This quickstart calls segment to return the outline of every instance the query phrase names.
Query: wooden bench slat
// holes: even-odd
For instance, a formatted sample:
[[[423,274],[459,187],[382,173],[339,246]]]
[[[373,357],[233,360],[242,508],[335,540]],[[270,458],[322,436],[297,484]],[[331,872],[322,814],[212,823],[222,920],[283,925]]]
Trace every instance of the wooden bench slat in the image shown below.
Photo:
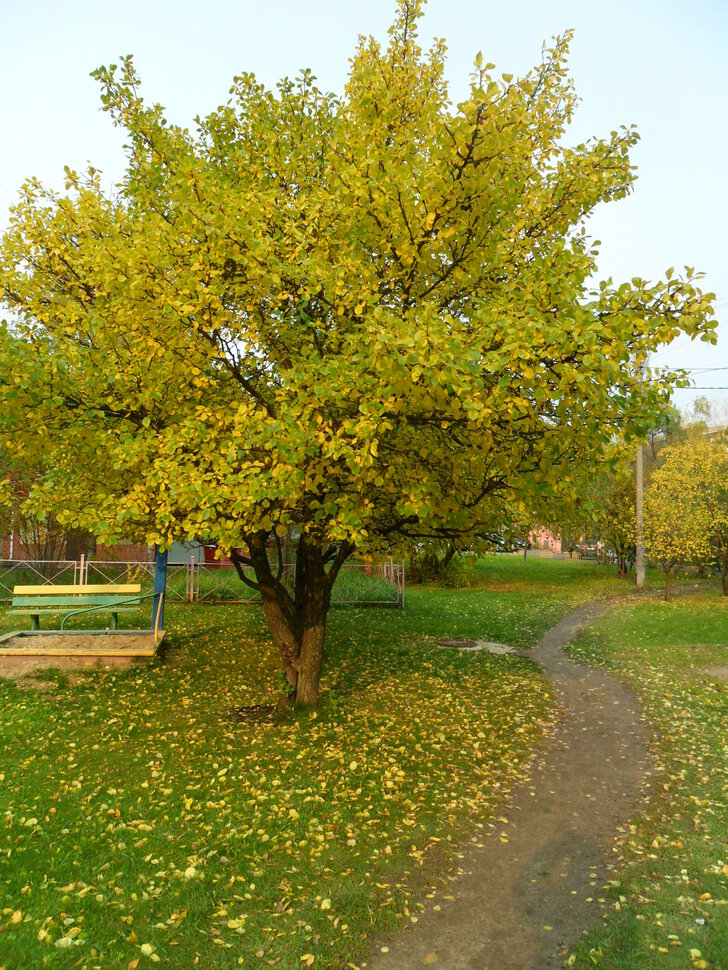
[[[132,595],[141,593],[141,584],[107,584],[103,585],[35,585],[15,586],[13,590],[14,595],[28,595],[49,596],[62,595],[107,594],[112,590],[114,594],[123,595]]]
[[[71,613],[75,611],[67,606],[62,607],[50,608],[45,609],[40,607],[31,607],[20,609],[12,609],[8,611],[8,615],[14,615],[18,616],[22,615],[49,616]],[[124,606],[113,606],[108,609],[99,609],[98,612],[111,612],[115,613],[124,612],[138,612],[138,607],[134,605],[126,605]]]
[[[64,657],[68,656],[89,657],[152,657],[155,653],[155,646],[148,646],[125,649],[88,649],[68,647],[61,649],[40,649],[36,647],[0,648],[0,656],[10,657],[15,656],[42,657]]]
[[[100,612],[112,614],[112,629],[117,629],[118,613],[136,611],[150,594],[146,595],[141,594],[141,585],[137,584],[110,585],[62,586],[16,586],[13,591],[13,600],[8,615],[31,617],[33,630],[40,629],[40,617],[65,613],[61,626],[62,631],[69,617]]]
[[[135,599],[130,596],[124,596],[99,595],[95,596],[66,597],[62,596],[40,598],[35,596],[13,597],[12,607],[34,607],[45,608],[64,607],[71,609],[77,607],[81,608],[85,606],[126,604]]]

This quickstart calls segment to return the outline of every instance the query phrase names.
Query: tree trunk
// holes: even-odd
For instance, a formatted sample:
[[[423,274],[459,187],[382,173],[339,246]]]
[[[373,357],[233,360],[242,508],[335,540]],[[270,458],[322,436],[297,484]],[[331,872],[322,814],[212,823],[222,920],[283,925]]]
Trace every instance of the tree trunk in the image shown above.
[[[673,568],[671,564],[669,565],[665,565],[665,590],[664,597],[665,601],[669,601],[671,596],[672,582],[673,577],[672,572]]]
[[[354,550],[348,542],[327,550],[312,537],[302,536],[298,541],[293,596],[283,583],[283,560],[279,546],[279,572],[274,576],[269,559],[267,546],[268,534],[262,533],[248,538],[249,559],[234,553],[232,557],[240,575],[250,585],[243,575],[241,566],[248,565],[254,568],[269,628],[279,650],[286,685],[279,699],[279,706],[317,706],[324,653],[326,621],[331,599],[331,589],[341,566]]]
[[[312,623],[304,630],[299,654],[298,669],[298,678],[295,702],[305,706],[317,706],[321,669],[323,665],[326,615],[322,613],[318,619],[311,617]]]
[[[723,551],[721,574],[722,589],[722,593],[724,596],[728,596],[728,546]]]
[[[454,541],[451,541],[444,551],[438,543],[418,552],[413,550],[410,559],[410,567],[409,578],[411,582],[422,583],[436,581],[441,578],[447,567],[458,551]]]
[[[92,533],[85,529],[69,528],[66,531],[66,539],[65,558],[69,560],[78,560],[82,554],[89,558],[95,551],[96,545],[96,541]]]

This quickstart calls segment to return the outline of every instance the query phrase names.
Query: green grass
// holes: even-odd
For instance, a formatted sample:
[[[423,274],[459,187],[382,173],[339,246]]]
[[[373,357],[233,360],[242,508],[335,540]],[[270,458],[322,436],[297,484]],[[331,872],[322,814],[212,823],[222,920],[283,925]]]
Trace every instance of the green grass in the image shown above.
[[[393,585],[376,575],[369,575],[360,567],[347,568],[345,564],[337,578],[332,591],[332,602],[337,603],[357,602],[364,603],[397,604],[397,590]]]
[[[351,602],[397,604],[397,591],[392,585],[375,575],[368,575],[360,565],[345,564],[336,580],[332,593],[332,603],[347,603]],[[229,602],[238,600],[251,601],[259,601],[259,594],[244,585],[239,579],[235,570],[229,567],[211,568],[209,566],[202,569],[199,576],[199,600],[206,603]],[[172,578],[172,586],[180,595],[184,595],[185,579],[184,572],[178,571]],[[248,575],[254,580],[254,575],[251,570]]]
[[[0,966],[126,966],[148,944],[166,965],[192,967],[198,954],[203,966],[259,966],[269,958],[282,967],[297,967],[308,952],[323,966],[334,966],[354,952],[373,924],[386,925],[407,908],[420,862],[453,836],[469,811],[481,818],[513,782],[530,747],[537,742],[551,713],[548,692],[527,661],[516,658],[463,657],[401,644],[399,638],[366,628],[371,614],[333,617],[325,703],[320,713],[278,723],[235,724],[225,716],[231,706],[266,703],[275,697],[277,678],[275,661],[261,634],[259,611],[221,606],[210,610],[179,609],[172,638],[185,654],[181,666],[90,676],[79,684],[45,694],[0,686],[3,707],[0,878],[5,909],[0,936]]]
[[[477,566],[476,585],[463,590],[410,589],[405,611],[338,607],[330,615],[321,709],[285,720],[235,723],[228,714],[234,707],[272,704],[280,676],[259,607],[168,607],[170,662],[121,671],[86,673],[79,678],[57,671],[46,691],[23,690],[0,680],[0,968],[127,967],[135,962],[177,967],[302,967],[338,968],[356,960],[365,939],[415,916],[422,891],[435,872],[446,873],[459,837],[489,817],[522,772],[523,763],[556,716],[549,689],[529,660],[513,656],[463,655],[433,647],[436,636],[484,637],[527,647],[578,601],[623,588],[605,569],[574,563],[523,562],[494,557]]]
[[[571,651],[578,659],[604,666],[625,679],[638,691],[653,732],[654,770],[647,807],[621,833],[619,843],[623,869],[603,894],[608,906],[603,926],[574,950],[570,965],[581,968],[598,966],[604,970],[674,970],[691,967],[725,970],[728,960],[728,685],[707,673],[709,667],[728,664],[728,601],[716,594],[668,602],[642,603],[616,611],[582,634]]]

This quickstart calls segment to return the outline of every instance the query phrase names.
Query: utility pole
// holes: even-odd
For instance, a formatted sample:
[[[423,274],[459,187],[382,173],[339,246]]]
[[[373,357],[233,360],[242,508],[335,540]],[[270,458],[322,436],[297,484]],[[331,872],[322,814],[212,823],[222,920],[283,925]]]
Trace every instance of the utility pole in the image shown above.
[[[644,490],[643,467],[643,447],[641,441],[636,452],[635,465],[636,491],[635,496],[636,519],[635,524],[636,551],[635,570],[637,588],[645,587],[645,553],[643,531],[643,498]]]
[[[635,500],[635,533],[636,545],[635,570],[636,586],[641,589],[645,584],[645,554],[643,528],[644,467],[643,456],[643,444],[640,439],[635,458],[635,477],[636,481]],[[640,365],[640,373],[643,378],[645,365],[644,363]]]

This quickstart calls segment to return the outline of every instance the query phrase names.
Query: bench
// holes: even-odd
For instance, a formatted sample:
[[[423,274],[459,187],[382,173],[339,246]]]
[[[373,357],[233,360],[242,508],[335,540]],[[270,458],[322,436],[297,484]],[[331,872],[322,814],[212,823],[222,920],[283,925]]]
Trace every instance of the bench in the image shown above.
[[[112,630],[118,629],[118,613],[123,612],[134,611],[138,609],[143,599],[154,594],[141,595],[141,584],[128,584],[124,585],[112,585],[18,586],[14,587],[12,605],[7,615],[22,615],[31,617],[32,630],[40,630],[40,616],[65,614],[61,624],[61,630],[65,629],[65,623],[71,616],[94,612],[110,613],[112,618]]]

